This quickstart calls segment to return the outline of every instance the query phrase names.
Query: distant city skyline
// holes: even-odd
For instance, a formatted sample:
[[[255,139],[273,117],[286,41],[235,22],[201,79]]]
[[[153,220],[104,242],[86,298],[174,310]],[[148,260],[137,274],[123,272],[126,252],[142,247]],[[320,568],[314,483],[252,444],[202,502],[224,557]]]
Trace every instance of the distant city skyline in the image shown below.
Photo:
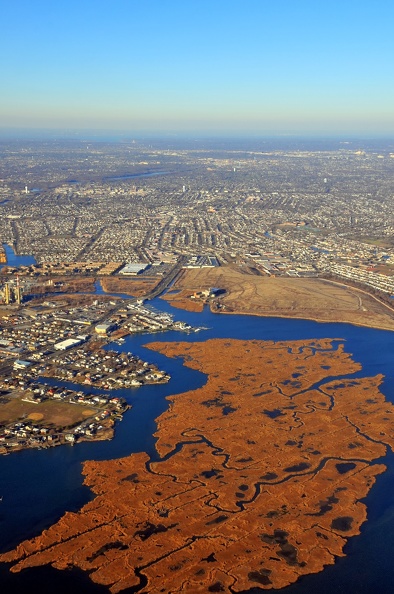
[[[76,130],[125,131],[133,133],[232,135],[394,135],[394,79],[393,75],[394,45],[392,30],[394,7],[389,0],[329,1],[293,0],[200,0],[193,2],[174,0],[117,0],[112,3],[102,0],[58,4],[45,0],[19,0],[2,6],[3,26],[0,47],[3,58],[0,103],[0,135],[9,130]]]

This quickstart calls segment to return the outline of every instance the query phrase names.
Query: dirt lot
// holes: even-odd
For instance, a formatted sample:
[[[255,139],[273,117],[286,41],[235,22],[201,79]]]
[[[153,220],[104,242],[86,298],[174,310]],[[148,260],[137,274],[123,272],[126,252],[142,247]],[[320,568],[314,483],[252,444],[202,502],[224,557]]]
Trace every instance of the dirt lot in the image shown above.
[[[173,288],[193,292],[213,287],[225,289],[226,293],[218,302],[223,305],[221,311],[228,313],[238,313],[268,316],[300,318],[331,322],[344,322],[371,327],[394,330],[394,311],[363,291],[337,283],[320,279],[258,276],[251,274],[249,269],[244,270],[231,266],[222,267],[185,270]]]
[[[4,425],[29,418],[37,423],[43,424],[47,427],[53,425],[57,427],[65,427],[69,425],[73,425],[95,414],[95,409],[53,400],[48,400],[41,403],[30,403],[22,400],[21,396],[13,396],[3,403],[3,398],[1,399],[0,414],[0,424]]]

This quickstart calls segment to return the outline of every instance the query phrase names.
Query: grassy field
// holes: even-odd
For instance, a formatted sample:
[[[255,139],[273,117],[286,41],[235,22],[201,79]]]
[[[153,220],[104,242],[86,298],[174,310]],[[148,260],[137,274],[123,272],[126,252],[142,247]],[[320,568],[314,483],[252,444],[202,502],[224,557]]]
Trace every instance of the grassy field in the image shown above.
[[[251,274],[250,270],[229,266],[185,270],[173,288],[192,292],[214,287],[226,289],[226,295],[219,300],[224,305],[223,312],[228,312],[260,315],[310,319],[329,322],[343,322],[372,327],[394,330],[394,312],[363,291],[347,286],[340,282],[336,283],[316,278],[297,278],[260,276]]]
[[[10,423],[29,419],[33,421],[37,424],[41,424],[45,426],[65,427],[74,425],[95,414],[96,410],[90,407],[53,400],[48,400],[37,404],[27,402],[22,400],[23,396],[19,395],[15,396],[6,397],[7,402],[2,400],[0,408],[0,425],[6,425]]]

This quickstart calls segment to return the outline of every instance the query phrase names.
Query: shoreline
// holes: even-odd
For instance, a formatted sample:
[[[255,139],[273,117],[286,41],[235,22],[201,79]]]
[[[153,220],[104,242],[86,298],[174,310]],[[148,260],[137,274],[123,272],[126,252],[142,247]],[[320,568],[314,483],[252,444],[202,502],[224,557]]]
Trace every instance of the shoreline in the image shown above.
[[[367,290],[347,284],[345,282],[322,278],[291,278],[279,276],[275,278],[244,274],[241,270],[226,266],[216,269],[186,270],[172,288],[178,290],[177,294],[165,300],[175,307],[188,310],[183,304],[192,295],[200,295],[210,287],[219,287],[226,292],[219,296],[212,296],[204,301],[209,304],[211,313],[230,313],[263,317],[272,317],[309,320],[321,323],[347,323],[355,326],[394,331],[394,310],[391,303],[387,303]]]
[[[103,430],[91,436],[81,436],[73,442],[67,441],[63,438],[63,440],[59,440],[37,444],[29,444],[27,445],[19,444],[14,447],[7,449],[6,446],[0,446],[0,456],[7,456],[11,454],[31,449],[42,450],[47,450],[61,446],[73,446],[80,443],[88,443],[111,440],[115,437],[115,422],[112,424],[107,426],[103,426]]]

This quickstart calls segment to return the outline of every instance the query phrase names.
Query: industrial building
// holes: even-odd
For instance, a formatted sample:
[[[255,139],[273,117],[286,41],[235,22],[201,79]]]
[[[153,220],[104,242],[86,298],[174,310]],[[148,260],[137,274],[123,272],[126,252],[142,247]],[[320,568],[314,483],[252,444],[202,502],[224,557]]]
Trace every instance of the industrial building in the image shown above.
[[[13,303],[20,304],[22,303],[22,299],[23,297],[22,293],[22,289],[19,283],[19,280],[17,280],[16,284],[11,284],[10,282],[6,281],[0,291],[4,304],[8,305]]]
[[[55,344],[54,347],[57,350],[67,350],[78,345],[82,344],[83,340],[79,339],[67,339],[65,340]]]
[[[98,324],[95,328],[96,333],[100,335],[106,335],[114,329],[114,324],[106,324],[102,323],[104,324]]]
[[[14,369],[17,370],[24,370],[28,368],[28,367],[32,365],[32,362],[23,360],[16,360],[13,365]]]

